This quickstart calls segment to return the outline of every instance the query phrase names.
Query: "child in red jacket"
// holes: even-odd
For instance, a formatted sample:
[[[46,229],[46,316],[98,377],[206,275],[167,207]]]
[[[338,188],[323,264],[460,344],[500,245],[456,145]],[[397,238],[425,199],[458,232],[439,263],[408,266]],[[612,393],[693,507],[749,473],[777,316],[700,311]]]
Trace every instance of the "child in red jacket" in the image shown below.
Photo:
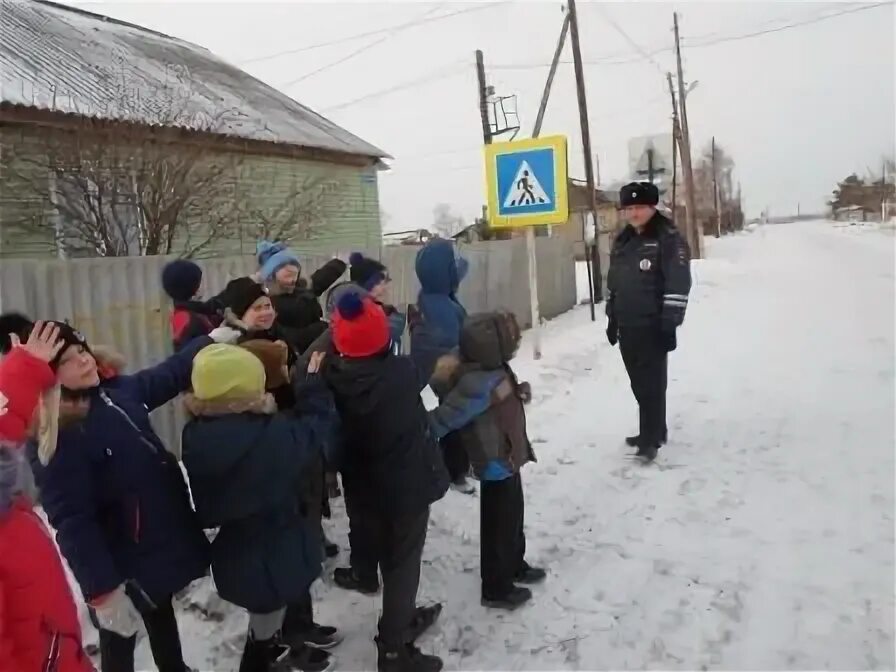
[[[0,672],[91,672],[94,668],[83,650],[78,615],[60,558],[49,532],[32,509],[30,501],[21,492],[21,479],[24,462],[20,445],[24,442],[42,394],[55,383],[55,375],[49,365],[61,347],[58,328],[51,323],[38,322],[23,347],[13,335],[9,342],[0,344],[0,351],[9,351],[0,361]]]

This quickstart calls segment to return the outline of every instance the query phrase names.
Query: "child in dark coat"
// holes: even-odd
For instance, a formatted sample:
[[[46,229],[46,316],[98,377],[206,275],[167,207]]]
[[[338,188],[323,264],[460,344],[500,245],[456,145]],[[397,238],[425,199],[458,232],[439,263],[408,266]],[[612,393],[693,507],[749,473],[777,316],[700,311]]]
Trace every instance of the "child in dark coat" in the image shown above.
[[[438,657],[424,655],[413,644],[415,620],[421,615],[415,604],[431,504],[444,496],[448,486],[447,473],[437,444],[431,431],[419,391],[427,382],[421,379],[410,359],[392,354],[387,316],[372,299],[349,292],[340,298],[332,322],[332,341],[337,355],[328,358],[323,373],[334,394],[345,444],[345,453],[341,468],[347,506],[352,508],[352,528],[363,531],[383,576],[383,610],[377,639],[379,672],[440,672],[443,663]],[[432,619],[439,611],[430,609]]]
[[[189,476],[197,514],[205,528],[220,528],[212,545],[212,573],[220,596],[250,611],[250,630],[239,671],[244,672],[265,672],[276,669],[296,669],[309,672],[329,669],[331,662],[327,653],[306,646],[305,637],[278,639],[287,606],[303,599],[322,568],[318,533],[303,516],[297,489],[306,467],[324,447],[334,419],[331,395],[317,373],[323,356],[313,357],[295,385],[296,407],[278,412],[276,402],[265,390],[265,367],[249,350],[229,345],[214,345],[201,352],[195,360],[192,375],[193,392],[185,400],[191,419],[183,432],[183,460]],[[328,627],[328,647],[338,643],[334,629]],[[276,661],[290,663],[287,667],[273,667]]]
[[[162,286],[167,295],[172,299],[174,306],[170,319],[174,350],[178,351],[193,339],[207,335],[221,323],[221,313],[223,306],[215,299],[205,302],[199,299],[202,282],[202,269],[190,260],[175,260],[165,265],[162,272]]]
[[[481,481],[481,559],[482,603],[487,607],[514,609],[531,599],[531,590],[515,584],[531,584],[541,582],[547,576],[543,570],[529,566],[525,560],[524,503],[520,469],[535,458],[527,433],[524,405],[530,398],[529,385],[519,383],[509,364],[520,344],[520,330],[513,314],[497,312],[473,316],[467,320],[461,333],[458,356],[451,355],[440,359],[430,384],[437,390],[443,402],[429,416],[438,437],[454,431],[468,454],[474,473]]]
[[[401,344],[407,322],[406,315],[388,303],[391,280],[387,267],[378,260],[366,257],[362,254],[357,252],[350,255],[350,280],[364,290],[377,304],[381,306],[388,319],[393,351],[397,354],[401,354]]]

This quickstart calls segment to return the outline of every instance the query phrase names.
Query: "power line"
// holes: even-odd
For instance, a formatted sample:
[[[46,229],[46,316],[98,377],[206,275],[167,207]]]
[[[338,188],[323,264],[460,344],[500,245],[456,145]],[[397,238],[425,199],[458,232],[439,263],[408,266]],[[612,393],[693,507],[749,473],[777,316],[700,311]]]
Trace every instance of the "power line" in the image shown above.
[[[869,5],[865,5],[815,17],[781,26],[716,39],[700,43],[686,43],[686,46],[694,48],[712,46],[727,42],[738,41],[768,34],[775,33],[795,28],[815,24],[830,19],[842,16],[861,12],[886,6],[894,6],[894,2],[890,1],[876,3]]]
[[[857,7],[813,17],[781,26],[753,31],[746,33],[727,36],[696,43],[688,42],[685,46],[692,48],[707,47],[733,41],[738,41],[813,24],[837,17],[887,6],[894,6],[894,2],[888,1]],[[643,62],[661,54],[674,51],[674,44],[647,52],[643,52],[636,56],[633,52],[608,54],[599,58],[582,61],[586,65],[598,65],[605,66],[624,65]],[[493,69],[516,70],[525,70],[549,67],[551,63],[512,63],[508,64],[494,64],[489,67]],[[710,37],[705,35],[691,40],[698,40]],[[571,60],[563,60],[563,64],[571,64]],[[685,42],[685,36],[681,38]]]
[[[649,61],[655,66],[663,77],[666,71],[656,60],[651,54],[647,52],[632,38],[617,24],[608,11],[604,9],[600,3],[597,3],[596,6],[608,23],[642,56]]]
[[[403,23],[338,38],[301,47],[243,60],[238,63],[243,65],[265,61],[287,55],[291,55],[325,47],[332,46],[365,38],[381,35],[385,33],[392,33],[439,21],[457,16],[490,9],[514,0],[503,0],[500,2],[496,2],[469,7],[438,16],[421,18]]]
[[[462,70],[466,60],[461,60],[450,64],[442,68],[412,80],[406,81],[385,89],[379,90],[336,105],[323,108],[321,112],[330,112],[334,111],[369,100],[377,98],[396,92],[417,87],[441,80],[458,73]]]
[[[347,55],[335,61],[320,67],[297,78],[284,83],[278,87],[282,89],[290,87],[322,72],[346,62],[388,40],[400,31],[396,29],[388,33],[379,39],[365,45],[351,52]],[[437,6],[428,10],[419,18],[422,19],[439,10],[441,8]]]

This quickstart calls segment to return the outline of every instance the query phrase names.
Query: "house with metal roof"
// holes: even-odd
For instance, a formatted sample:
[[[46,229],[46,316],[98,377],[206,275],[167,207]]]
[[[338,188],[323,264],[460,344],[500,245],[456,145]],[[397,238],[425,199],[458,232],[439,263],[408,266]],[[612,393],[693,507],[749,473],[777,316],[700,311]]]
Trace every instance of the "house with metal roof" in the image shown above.
[[[381,238],[378,178],[386,153],[199,46],[125,22],[43,0],[0,0],[0,257],[178,255],[199,257],[251,253],[259,236],[288,240],[298,251],[379,248]]]

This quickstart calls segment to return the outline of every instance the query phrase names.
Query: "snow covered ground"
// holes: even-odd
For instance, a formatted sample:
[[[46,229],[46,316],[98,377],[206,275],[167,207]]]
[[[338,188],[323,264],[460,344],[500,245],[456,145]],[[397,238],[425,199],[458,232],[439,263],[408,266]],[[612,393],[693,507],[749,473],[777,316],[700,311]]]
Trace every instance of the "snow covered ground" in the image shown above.
[[[628,462],[622,438],[636,429],[636,412],[619,354],[605,342],[603,317],[593,325],[584,306],[548,324],[543,337],[544,359],[535,363],[525,347],[516,368],[534,387],[529,426],[540,462],[525,469],[529,559],[549,567],[550,575],[530,606],[512,614],[494,614],[478,605],[478,499],[451,492],[434,507],[420,594],[421,602],[438,600],[446,604],[442,620],[419,644],[444,657],[448,670],[734,669],[894,669],[894,236],[884,231],[843,231],[824,221],[767,227],[709,243],[709,260],[694,263],[693,299],[670,366],[669,413],[670,442],[653,467]],[[205,585],[195,590],[181,621],[189,664],[205,670],[235,670],[245,622]],[[374,635],[380,599],[343,592],[330,584],[333,562],[315,588],[318,621],[340,626],[347,639],[336,651],[339,670],[375,670]],[[346,549],[345,521],[340,500],[329,532]],[[139,657],[146,669],[154,669],[145,643]]]

